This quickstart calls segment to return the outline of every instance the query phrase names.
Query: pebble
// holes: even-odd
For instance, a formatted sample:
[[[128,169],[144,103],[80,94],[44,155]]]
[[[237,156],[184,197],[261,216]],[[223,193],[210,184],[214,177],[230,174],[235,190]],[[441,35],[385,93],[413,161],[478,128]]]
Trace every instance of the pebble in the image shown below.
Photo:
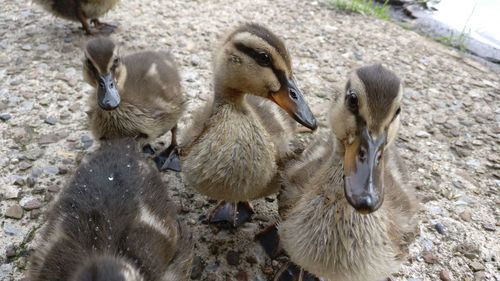
[[[92,137],[86,134],[85,134],[83,135],[82,135],[80,139],[83,145],[83,147],[85,150],[91,147],[93,143],[93,141]]]
[[[26,197],[22,199],[21,198],[20,203],[21,207],[26,210],[30,210],[37,209],[42,207],[42,203],[37,199],[32,197]]]
[[[470,264],[471,269],[475,272],[480,271],[484,271],[485,268],[484,265],[476,261],[472,261]]]
[[[32,164],[28,162],[24,161],[23,161],[19,163],[18,166],[18,167],[20,171],[24,171],[32,167]]]
[[[227,252],[226,257],[227,263],[232,266],[238,266],[240,263],[240,253],[232,250],[231,250]]]
[[[431,252],[424,252],[423,257],[424,261],[429,264],[433,264],[437,262],[438,261],[438,257]]]
[[[204,260],[199,256],[195,256],[192,263],[191,279],[199,279],[201,276],[204,269],[206,265]]]
[[[248,274],[244,271],[239,271],[236,275],[235,277],[237,281],[248,281]]]
[[[449,271],[442,269],[439,275],[439,276],[442,281],[449,281],[451,280]]]
[[[19,231],[14,225],[7,223],[5,223],[4,226],[4,231],[7,235],[16,236],[19,232]]]
[[[479,271],[474,273],[474,281],[482,281],[487,280],[486,277],[486,275],[484,271]]]
[[[19,196],[19,190],[15,189],[8,189],[4,194],[4,198],[7,199],[17,199]]]
[[[485,228],[485,230],[494,232],[496,229],[495,230],[495,225],[493,224],[487,223],[483,223],[482,226],[484,230]]]
[[[11,244],[6,247],[6,249],[5,254],[6,258],[11,258],[16,256],[17,247],[13,244]]]
[[[470,211],[468,210],[463,211],[460,215],[459,215],[462,220],[468,222],[470,222],[472,219],[472,215]]]
[[[60,188],[58,186],[54,185],[50,185],[49,187],[48,185],[47,191],[54,193],[55,193],[59,192]]]
[[[45,135],[41,135],[38,141],[39,146],[40,145],[43,145],[50,144],[58,142],[61,138],[59,135],[55,134],[43,134]]]
[[[424,131],[417,131],[416,136],[420,138],[429,138],[430,136],[430,134]]]
[[[436,223],[434,226],[436,230],[439,234],[444,235],[445,233],[445,229],[444,225],[440,223]]]
[[[59,168],[55,166],[47,166],[46,168],[45,166],[44,172],[47,174],[51,175],[55,175],[59,173]]]
[[[0,114],[0,120],[4,121],[5,122],[11,119],[12,116],[10,114],[6,113],[2,114]]]
[[[43,121],[47,124],[51,125],[55,125],[57,122],[57,118],[53,116],[49,116]]]
[[[5,217],[16,219],[21,219],[23,215],[23,210],[18,204],[11,206],[7,209],[5,213]]]

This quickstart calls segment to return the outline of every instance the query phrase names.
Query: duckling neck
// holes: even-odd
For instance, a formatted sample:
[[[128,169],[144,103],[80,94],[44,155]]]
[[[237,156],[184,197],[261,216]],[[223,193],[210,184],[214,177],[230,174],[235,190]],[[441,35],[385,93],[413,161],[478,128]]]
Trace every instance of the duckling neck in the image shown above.
[[[244,93],[238,90],[219,86],[216,85],[215,89],[214,104],[215,108],[225,104],[230,104],[243,107],[244,101]]]

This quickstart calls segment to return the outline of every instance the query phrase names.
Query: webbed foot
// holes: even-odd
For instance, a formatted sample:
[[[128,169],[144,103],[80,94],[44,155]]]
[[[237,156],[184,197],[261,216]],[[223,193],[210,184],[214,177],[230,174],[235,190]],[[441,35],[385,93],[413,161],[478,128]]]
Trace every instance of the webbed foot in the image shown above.
[[[269,226],[260,232],[254,238],[259,241],[262,246],[269,257],[273,259],[279,256],[283,251],[280,245],[280,241],[277,226],[278,225],[274,224]]]
[[[98,19],[91,19],[90,21],[93,26],[102,34],[110,34],[114,32],[117,28],[119,26],[111,24],[99,21]]]
[[[231,203],[223,201],[221,201],[218,205],[212,212],[209,218],[209,222],[217,225],[223,228],[236,228],[242,225],[246,222],[250,220],[251,216],[255,213],[250,203],[246,202]]]
[[[180,172],[181,170],[181,166],[179,153],[177,147],[178,146],[173,146],[171,145],[157,156],[153,158],[156,164],[158,169],[161,171],[171,170],[176,172]]]
[[[150,144],[146,144],[142,149],[142,151],[144,154],[153,155],[155,154],[155,150],[153,148]]]
[[[283,266],[274,277],[273,280],[276,281],[319,281],[321,280],[299,267],[295,264],[291,262],[289,262]]]

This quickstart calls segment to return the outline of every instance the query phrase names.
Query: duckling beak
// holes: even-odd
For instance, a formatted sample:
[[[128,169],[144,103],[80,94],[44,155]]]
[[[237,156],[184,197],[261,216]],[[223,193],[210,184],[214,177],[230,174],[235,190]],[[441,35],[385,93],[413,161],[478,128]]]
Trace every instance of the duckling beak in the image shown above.
[[[118,107],[120,103],[120,97],[117,88],[115,87],[115,83],[113,77],[111,73],[103,76],[99,76],[98,80],[97,93],[98,104],[102,109],[107,110],[112,110]]]
[[[383,170],[383,151],[386,137],[385,133],[375,139],[371,136],[366,127],[361,130],[360,136],[351,144],[346,144],[344,163],[344,175],[345,173],[344,184],[345,194],[348,201],[357,211],[363,214],[368,214],[377,210],[382,204],[384,197]]]
[[[312,130],[315,130],[317,127],[317,122],[308,105],[304,98],[302,91],[299,90],[294,79],[287,79],[287,86],[282,88],[277,92],[275,92],[270,95],[270,99],[283,109],[299,123]]]

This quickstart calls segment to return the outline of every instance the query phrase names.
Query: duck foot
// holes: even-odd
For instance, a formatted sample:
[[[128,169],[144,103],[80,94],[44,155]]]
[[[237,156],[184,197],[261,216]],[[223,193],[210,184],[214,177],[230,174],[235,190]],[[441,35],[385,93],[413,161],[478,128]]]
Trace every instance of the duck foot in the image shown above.
[[[145,144],[147,145],[143,146],[142,151],[144,154],[150,155],[154,155],[155,154],[155,150],[153,148],[150,144]]]
[[[97,19],[91,19],[90,21],[91,23],[100,33],[105,34],[110,34],[114,32],[117,28],[119,26],[111,24],[102,22]]]
[[[291,262],[289,262],[283,266],[274,277],[273,280],[276,281],[321,281],[313,275],[304,270],[295,264]]]
[[[217,225],[222,228],[236,228],[242,225],[246,222],[250,220],[251,216],[255,213],[252,207],[249,202],[243,202],[233,203],[221,201],[218,205],[212,212],[209,218],[209,222]]]
[[[278,225],[274,224],[269,226],[260,232],[255,236],[255,239],[258,240],[261,245],[264,249],[268,256],[272,259],[276,258],[284,252],[280,245],[280,240],[278,232],[277,226]]]
[[[156,164],[158,169],[161,171],[171,170],[177,172],[181,172],[181,168],[179,152],[178,151],[177,146],[173,146],[171,145],[157,156],[153,158]]]

